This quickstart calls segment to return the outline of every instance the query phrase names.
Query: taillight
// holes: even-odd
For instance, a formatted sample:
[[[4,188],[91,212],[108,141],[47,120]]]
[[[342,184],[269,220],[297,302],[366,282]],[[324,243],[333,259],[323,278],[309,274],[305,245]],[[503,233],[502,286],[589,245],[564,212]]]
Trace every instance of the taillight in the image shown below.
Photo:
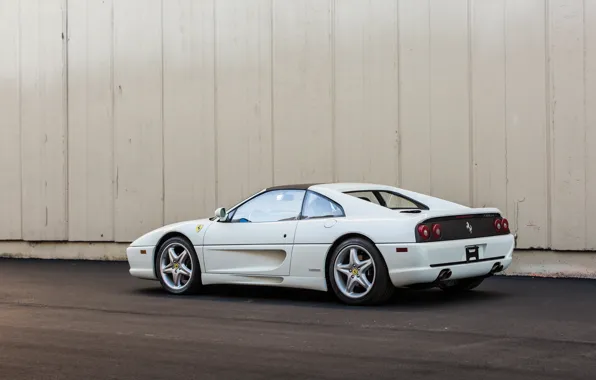
[[[502,218],[502,224],[503,232],[507,233],[511,232],[509,230],[509,227],[508,220],[504,218],[503,220]]]
[[[509,227],[509,223],[507,219],[503,218],[504,219],[497,218],[494,222],[494,227],[497,233],[505,233],[505,234],[510,232]]]
[[[418,233],[423,240],[428,240],[430,236],[430,232],[428,227],[425,225],[421,225],[419,226],[418,227]]]
[[[432,228],[433,237],[440,240],[442,232],[441,227],[439,224],[434,224]]]
[[[502,220],[498,218],[494,221],[494,227],[497,232],[501,232],[503,226],[502,225]]]

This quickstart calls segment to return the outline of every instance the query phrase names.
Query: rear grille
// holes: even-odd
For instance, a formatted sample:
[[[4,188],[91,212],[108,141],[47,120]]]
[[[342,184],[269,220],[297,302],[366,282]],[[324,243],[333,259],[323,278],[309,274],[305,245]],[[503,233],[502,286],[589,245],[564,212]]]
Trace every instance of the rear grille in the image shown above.
[[[426,220],[418,224],[415,229],[416,241],[420,243],[457,240],[502,235],[507,233],[496,231],[494,224],[495,220],[502,217],[497,213],[490,213],[486,214],[462,215],[431,218]],[[441,235],[439,238],[432,233],[428,239],[423,239],[418,232],[419,226],[426,225],[431,232],[434,224],[440,224]]]

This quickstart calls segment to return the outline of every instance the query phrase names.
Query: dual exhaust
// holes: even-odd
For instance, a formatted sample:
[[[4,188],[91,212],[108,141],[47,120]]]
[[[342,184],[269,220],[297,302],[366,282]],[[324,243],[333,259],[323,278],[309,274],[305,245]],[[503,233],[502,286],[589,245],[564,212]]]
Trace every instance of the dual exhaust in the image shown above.
[[[503,265],[498,262],[496,263],[495,263],[491,269],[490,273],[491,275],[495,273],[500,272],[504,269]]]
[[[449,279],[452,275],[452,271],[449,268],[441,270],[436,280],[438,282],[445,281]],[[493,265],[493,266],[488,274],[488,276],[489,276],[502,271],[504,269],[503,265],[499,262],[498,262]]]
[[[452,274],[452,271],[449,269],[442,269],[437,278],[437,281],[444,281],[450,278]]]

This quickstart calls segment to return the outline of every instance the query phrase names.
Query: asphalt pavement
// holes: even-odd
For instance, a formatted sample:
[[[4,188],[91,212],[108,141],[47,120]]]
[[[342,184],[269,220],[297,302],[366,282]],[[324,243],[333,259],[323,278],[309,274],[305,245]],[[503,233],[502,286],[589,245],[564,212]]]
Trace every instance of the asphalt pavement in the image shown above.
[[[128,275],[128,263],[19,260],[1,259],[0,264],[0,380],[71,379],[169,379],[367,379],[508,379],[596,379],[596,281],[586,280],[496,277],[487,280],[473,293],[456,296],[447,295],[438,290],[399,291],[387,306],[361,308],[343,306],[324,293],[286,289],[220,286],[212,287],[202,295],[189,297],[171,296],[162,291],[157,282],[135,279]]]

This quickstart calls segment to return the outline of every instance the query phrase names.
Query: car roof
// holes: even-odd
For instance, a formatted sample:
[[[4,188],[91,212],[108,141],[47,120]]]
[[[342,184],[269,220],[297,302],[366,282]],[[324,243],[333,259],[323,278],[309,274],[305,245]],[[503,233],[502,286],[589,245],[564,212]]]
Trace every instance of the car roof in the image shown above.
[[[291,184],[275,186],[269,187],[265,189],[266,191],[283,190],[306,190],[313,186],[317,185],[319,185],[314,183],[311,183],[307,184]]]
[[[342,192],[364,191],[377,190],[395,190],[396,188],[391,186],[371,183],[327,183],[325,184],[320,184],[315,186],[335,191]]]
[[[313,183],[291,184],[273,186],[265,189],[266,191],[279,190],[306,190],[312,188],[323,188],[340,192],[358,191],[377,190],[390,190],[395,188],[390,186],[370,183],[347,183],[340,182],[336,183]]]

